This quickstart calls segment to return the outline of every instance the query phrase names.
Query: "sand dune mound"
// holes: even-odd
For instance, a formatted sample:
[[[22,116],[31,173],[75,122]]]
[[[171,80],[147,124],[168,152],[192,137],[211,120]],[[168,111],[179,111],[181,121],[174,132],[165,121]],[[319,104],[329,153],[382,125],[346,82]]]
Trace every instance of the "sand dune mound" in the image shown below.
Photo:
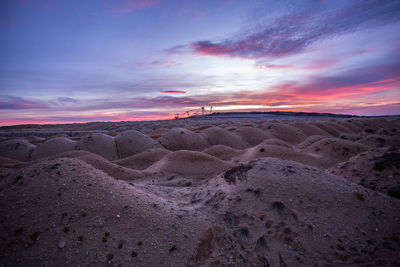
[[[377,118],[367,118],[365,119],[361,119],[363,120],[373,128],[377,129],[382,128],[389,128],[393,126],[391,122],[389,120]]]
[[[318,127],[309,123],[303,122],[295,122],[290,125],[298,129],[303,132],[306,136],[318,135],[327,137],[331,137],[332,135]]]
[[[393,128],[382,128],[377,130],[377,134],[380,135],[397,136],[400,134],[400,132],[396,129],[398,128],[391,127]]]
[[[116,179],[125,180],[133,180],[145,177],[142,172],[123,167],[116,164],[112,163],[106,159],[96,154],[86,151],[69,151],[67,152],[61,153],[47,158],[47,159],[68,158],[78,159],[83,161],[91,165],[95,168],[103,171],[107,174]]]
[[[161,148],[153,148],[137,154],[126,158],[115,161],[113,162],[119,165],[124,167],[133,169],[142,170],[147,168],[171,152],[165,149]]]
[[[296,144],[301,142],[306,139],[307,136],[301,131],[298,129],[292,126],[281,123],[269,123],[263,128],[267,131],[274,135],[275,137],[291,144]]]
[[[379,128],[383,128],[390,127],[391,125],[384,122],[379,122],[379,120],[376,120],[372,118],[360,118],[356,120],[359,122],[364,132],[371,133],[375,133]]]
[[[10,140],[4,141],[0,143],[0,156],[2,156],[14,159],[20,161],[29,161],[33,152],[36,148],[36,146],[24,140],[20,139],[12,139]]]
[[[170,131],[158,139],[161,145],[168,149],[172,151],[183,150],[190,150],[199,151],[203,150],[209,146],[207,140],[201,135],[186,129],[182,128],[174,128],[170,130]]]
[[[351,133],[344,133],[340,134],[339,138],[342,139],[353,141],[357,141],[361,139],[363,137],[359,134]]]
[[[383,147],[388,146],[399,147],[400,149],[400,137],[395,137],[384,135],[380,135],[370,134],[372,135],[368,135],[357,142],[359,142],[359,143],[373,147]]]
[[[340,131],[340,133],[354,133],[359,132],[352,127],[348,127],[347,125],[336,120],[331,120],[325,123],[325,125],[326,125]]]
[[[237,149],[241,149],[247,147],[248,145],[240,136],[227,130],[217,127],[213,126],[215,127],[208,128],[204,130],[201,134],[206,138],[211,145],[223,145],[231,147]]]
[[[223,160],[230,160],[234,157],[242,153],[242,151],[234,149],[230,147],[223,145],[214,145],[204,150],[203,153],[205,153],[213,156]]]
[[[321,167],[325,167],[330,166],[329,161],[328,161],[317,156],[306,154],[308,153],[301,153],[296,151],[291,148],[275,145],[266,144],[262,143],[260,145],[250,148],[244,153],[235,158],[233,158],[243,162],[258,159],[264,157],[270,157],[288,160],[292,160],[294,161],[303,163],[312,166]]]
[[[200,133],[202,131],[211,127],[214,127],[211,125],[203,125],[199,127],[192,127],[192,128],[191,130],[195,132]]]
[[[113,137],[103,134],[99,133],[95,133],[85,137],[78,141],[76,149],[88,151],[99,155],[109,160],[114,160],[118,159],[118,155],[115,141]]]
[[[149,133],[149,137],[153,138],[151,139],[156,139],[167,133],[169,130],[170,129],[162,128],[158,128]]]
[[[400,127],[400,117],[396,116],[398,117],[391,118],[393,119],[388,119],[389,123],[393,126],[397,128]]]
[[[246,261],[240,265],[259,266],[290,266],[335,265],[390,265],[398,263],[397,252],[400,248],[398,228],[399,224],[400,202],[354,184],[341,178],[296,162],[270,158],[266,158],[234,167],[212,180],[193,195],[192,201],[200,209],[214,215],[217,223],[224,226],[227,237],[226,248],[233,244],[239,244],[242,248],[239,258]],[[209,239],[211,244],[218,244],[218,238],[214,232]],[[211,259],[204,259],[197,262],[198,265],[209,264]]]
[[[237,129],[239,128],[239,127],[235,125],[236,126],[227,125],[229,126],[224,127],[220,127],[223,128],[225,130],[232,132]],[[246,127],[250,127],[248,126],[243,126]]]
[[[232,166],[232,164],[205,153],[194,151],[190,151],[182,150],[180,151],[173,152],[167,155],[147,169],[145,171],[148,173],[164,173],[185,176],[200,178],[209,178],[214,175],[218,174]]]
[[[156,143],[154,140],[138,131],[132,130],[126,131],[121,133],[115,137],[115,142],[117,146],[117,150],[120,158],[125,158],[144,151],[156,145]]]
[[[357,118],[353,120],[352,123],[360,127],[363,131],[367,131],[367,132],[371,131],[374,132],[378,129],[382,127],[386,127],[386,124],[375,123],[377,122],[372,118]]]
[[[57,138],[52,138],[48,140],[41,144],[39,144],[32,154],[32,159],[35,160],[37,159],[46,157],[64,152],[73,150],[76,148],[77,142],[64,137],[55,137]]]
[[[284,141],[280,139],[276,138],[270,138],[265,140],[261,143],[264,145],[273,145],[285,147],[290,148],[292,148],[292,146]]]
[[[8,173],[13,171],[13,168],[20,167],[18,166],[22,165],[22,162],[14,159],[12,159],[5,157],[0,156],[0,187],[1,185],[3,176],[10,174]]]
[[[117,131],[111,130],[112,131],[107,131],[106,134],[112,137],[114,137],[118,135],[119,133]]]
[[[358,133],[362,131],[362,128],[357,125],[352,123],[348,120],[336,120],[336,123],[350,130],[349,132],[354,133]]]
[[[42,143],[46,140],[45,139],[44,137],[30,136],[28,136],[24,138],[26,141],[32,144],[37,145]]]
[[[374,149],[351,158],[350,160],[342,163],[335,167],[330,169],[332,173],[346,178],[351,181],[367,188],[381,192],[400,199],[400,151],[389,147]]]
[[[210,228],[202,218],[175,210],[171,205],[139,187],[118,181],[82,161],[75,159],[58,159],[56,160],[44,161],[18,171],[6,179],[7,184],[0,189],[0,208],[2,206],[0,232],[0,250],[2,254],[0,264],[7,266],[41,266],[46,264],[57,266],[161,266],[166,263],[176,266],[184,266],[195,253],[201,241],[200,237]]]
[[[314,153],[320,155],[337,163],[345,161],[354,156],[369,149],[369,147],[365,145],[359,143],[341,139],[335,138],[324,138],[306,147],[302,152]]]
[[[252,127],[248,126],[244,126],[236,129],[233,132],[238,135],[245,141],[252,146],[257,145],[264,141],[265,140],[273,137],[273,135],[257,128]]]
[[[304,141],[296,145],[297,148],[302,149],[303,149],[321,140],[322,139],[326,138],[325,136],[317,135],[312,135],[308,137],[304,140]]]
[[[352,125],[353,125],[361,129],[362,130],[367,126],[362,120],[362,118],[354,118],[350,119],[345,120]]]
[[[16,165],[21,164],[21,161],[20,161],[6,157],[0,156],[0,167],[11,167]]]
[[[311,123],[311,125],[318,127],[324,131],[328,133],[332,136],[334,137],[338,137],[342,132],[333,125],[327,122],[322,122],[324,123]]]

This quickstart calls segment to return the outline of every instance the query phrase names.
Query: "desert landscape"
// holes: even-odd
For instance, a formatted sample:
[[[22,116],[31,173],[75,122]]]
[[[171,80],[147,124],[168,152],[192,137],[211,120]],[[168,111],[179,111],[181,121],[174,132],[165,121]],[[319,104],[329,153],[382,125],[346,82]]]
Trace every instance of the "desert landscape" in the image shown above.
[[[1,127],[0,160],[1,167],[0,192],[1,221],[0,238],[0,266],[315,266],[400,266],[400,120],[399,116],[379,117],[271,116],[242,114],[238,116],[227,115],[203,116],[177,120],[57,125],[28,125]]]
[[[400,266],[400,0],[223,0],[217,1],[189,0],[0,0],[0,267],[31,266],[132,266],[136,267],[183,266]]]

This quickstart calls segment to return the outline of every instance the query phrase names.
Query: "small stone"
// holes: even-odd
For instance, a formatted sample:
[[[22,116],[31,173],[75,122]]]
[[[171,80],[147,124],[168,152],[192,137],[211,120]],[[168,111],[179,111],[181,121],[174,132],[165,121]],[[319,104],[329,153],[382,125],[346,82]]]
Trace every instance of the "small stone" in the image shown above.
[[[118,218],[122,217],[118,214],[115,216]]]
[[[58,245],[59,248],[61,249],[65,247],[66,243],[65,241],[60,241]]]

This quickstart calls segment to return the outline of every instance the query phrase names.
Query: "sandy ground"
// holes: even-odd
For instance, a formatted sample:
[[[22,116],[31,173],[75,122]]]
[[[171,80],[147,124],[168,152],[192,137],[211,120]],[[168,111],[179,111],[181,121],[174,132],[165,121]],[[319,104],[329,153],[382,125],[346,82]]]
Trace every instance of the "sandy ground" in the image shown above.
[[[372,118],[304,118],[280,117],[276,120],[243,116],[234,118],[178,120],[130,123],[108,123],[43,126],[32,125],[0,129],[0,266],[315,266],[400,266],[400,117]]]

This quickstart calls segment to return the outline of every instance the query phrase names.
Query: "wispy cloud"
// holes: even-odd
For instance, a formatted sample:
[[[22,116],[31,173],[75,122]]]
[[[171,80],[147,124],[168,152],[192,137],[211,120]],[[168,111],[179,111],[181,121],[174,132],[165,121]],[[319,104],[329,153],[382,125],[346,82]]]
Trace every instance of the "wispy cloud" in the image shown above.
[[[58,97],[57,100],[58,102],[67,103],[78,103],[78,100],[70,97]]]
[[[165,91],[160,91],[161,93],[174,94],[186,94],[186,91],[172,90],[163,90]]]
[[[339,8],[331,6],[327,7],[326,3],[318,3],[314,1],[305,1],[307,8],[297,12],[293,7],[288,13],[272,19],[267,19],[246,30],[245,33],[240,33],[230,38],[219,40],[221,41],[203,40],[191,43],[187,46],[194,52],[200,55],[211,56],[223,56],[247,58],[280,57],[295,54],[304,51],[305,48],[319,41],[342,35],[348,33],[377,26],[382,25],[400,20],[400,2],[396,0],[365,0],[367,1],[347,2],[340,1],[337,5]],[[182,51],[182,46],[177,46],[171,51]],[[298,2],[304,4],[304,0]]]
[[[37,100],[25,99],[20,97],[10,96],[0,96],[0,109],[4,109],[4,110],[8,109],[10,110],[27,109],[44,109],[49,108],[49,106],[41,101]]]
[[[146,61],[142,61],[137,63],[137,66],[141,68],[173,68],[181,65],[182,64],[173,60],[165,59],[156,59],[158,60]]]

